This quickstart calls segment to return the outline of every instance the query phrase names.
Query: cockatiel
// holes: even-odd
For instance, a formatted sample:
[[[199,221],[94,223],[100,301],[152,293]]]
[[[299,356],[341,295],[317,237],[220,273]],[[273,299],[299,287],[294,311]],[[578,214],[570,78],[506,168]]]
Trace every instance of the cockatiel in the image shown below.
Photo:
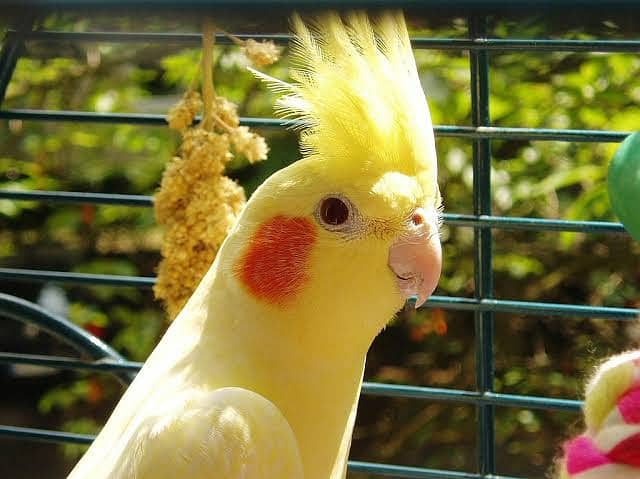
[[[378,333],[410,297],[416,294],[421,305],[435,289],[441,270],[441,250],[438,230],[440,202],[433,130],[402,13],[383,13],[374,23],[363,13],[351,13],[344,18],[329,12],[306,25],[294,16],[292,85],[275,81],[284,94],[277,107],[286,116],[300,121],[303,158],[271,176],[251,197],[207,274],[124,395],[96,440],[68,477],[75,479],[271,479],[280,478],[333,479],[344,478],[367,350]]]

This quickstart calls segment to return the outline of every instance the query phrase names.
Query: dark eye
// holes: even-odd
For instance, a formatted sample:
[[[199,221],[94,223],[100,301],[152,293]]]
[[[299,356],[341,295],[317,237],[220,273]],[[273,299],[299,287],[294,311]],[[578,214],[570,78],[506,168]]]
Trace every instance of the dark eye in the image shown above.
[[[338,226],[344,224],[349,218],[349,208],[345,202],[339,198],[335,197],[328,197],[323,199],[320,205],[319,214],[321,221],[325,224],[331,226]]]

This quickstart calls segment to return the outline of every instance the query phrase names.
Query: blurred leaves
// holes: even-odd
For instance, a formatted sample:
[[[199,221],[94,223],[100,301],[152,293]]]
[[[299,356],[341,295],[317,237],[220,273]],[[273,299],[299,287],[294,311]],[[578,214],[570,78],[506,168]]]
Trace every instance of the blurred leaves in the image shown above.
[[[78,434],[96,434],[100,431],[101,425],[91,418],[80,418],[75,420],[66,421],[63,425],[64,430]],[[75,461],[88,449],[89,445],[77,444],[66,444],[62,446],[64,456],[68,459]]]
[[[90,389],[90,382],[86,380],[81,380],[73,383],[71,386],[57,387],[46,393],[39,401],[39,410],[45,414],[49,413],[56,409],[66,410],[73,406],[77,403],[85,400],[88,396]]]
[[[103,328],[108,324],[108,319],[105,313],[102,312],[93,307],[79,303],[72,303],[69,308],[69,319],[79,325],[94,325]]]
[[[164,315],[156,310],[147,309],[139,311],[132,315],[130,309],[122,307],[114,307],[111,311],[111,317],[121,324],[121,328],[117,334],[113,339],[113,346],[123,351],[125,355],[133,360],[142,361],[149,355],[155,346],[165,325],[165,320]]]
[[[194,79],[199,76],[200,64],[200,49],[194,49],[186,51],[182,51],[178,53],[166,56],[161,60],[161,64],[165,71],[163,78],[169,85],[176,86],[180,89],[186,90]]]

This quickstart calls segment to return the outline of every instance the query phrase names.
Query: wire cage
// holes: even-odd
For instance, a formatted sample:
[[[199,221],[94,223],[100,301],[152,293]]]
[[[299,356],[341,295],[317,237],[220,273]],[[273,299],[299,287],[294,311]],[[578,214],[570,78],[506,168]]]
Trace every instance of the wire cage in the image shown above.
[[[473,339],[475,350],[475,388],[450,388],[365,381],[361,394],[368,396],[400,398],[467,405],[475,408],[475,468],[464,470],[432,468],[355,460],[349,462],[349,474],[377,477],[472,479],[480,478],[515,479],[497,465],[496,408],[571,412],[577,420],[582,401],[539,395],[514,394],[495,389],[495,330],[497,314],[565,318],[598,318],[606,320],[634,320],[640,311],[628,305],[618,307],[498,298],[494,289],[496,231],[575,233],[590,235],[626,235],[619,222],[553,219],[494,215],[492,191],[492,142],[513,142],[620,143],[631,131],[599,129],[540,128],[520,126],[495,126],[490,108],[492,59],[513,51],[528,55],[559,53],[612,54],[640,55],[640,32],[636,30],[636,38],[563,37],[555,38],[503,38],[488,29],[488,21],[503,18],[544,18],[588,12],[592,15],[604,8],[622,17],[640,18],[640,4],[632,0],[611,2],[561,0],[527,3],[508,1],[437,0],[341,2],[326,0],[312,2],[191,0],[180,4],[180,8],[197,12],[219,8],[272,8],[286,15],[295,8],[407,7],[409,12],[428,16],[438,11],[465,19],[466,34],[458,38],[431,37],[419,34],[412,37],[415,50],[461,52],[469,56],[470,125],[435,125],[436,139],[455,138],[468,142],[472,152],[472,209],[466,213],[444,213],[445,226],[473,231],[473,295],[469,297],[434,295],[424,308],[467,312],[473,316]],[[95,9],[132,8],[127,2],[31,1],[3,2],[14,23],[7,26],[0,53],[0,100],[4,98],[28,42],[93,42],[116,43],[140,42],[197,46],[201,39],[200,33],[171,33],[124,31],[56,31],[34,26],[38,16],[89,7],[84,14],[91,16]],[[64,370],[111,372],[125,383],[131,380],[142,363],[128,360],[88,331],[18,295],[0,293],[0,314],[6,318],[36,325],[77,350],[83,358],[4,352],[0,353],[0,364],[44,366]],[[149,288],[154,284],[154,277],[42,270],[12,265],[0,268],[0,281],[14,294],[16,284],[51,283]],[[0,108],[1,129],[7,129],[8,121],[119,124],[162,127],[166,125],[164,114],[126,113],[11,108]],[[63,204],[151,207],[153,197],[112,192],[57,191],[1,189],[0,200],[46,203],[53,208]],[[0,436],[9,440],[78,444],[91,443],[92,435],[14,425],[0,425]],[[279,120],[262,117],[242,117],[243,125],[279,129],[284,128]],[[172,3],[159,0],[140,2],[140,8],[154,8],[157,15],[167,14]],[[286,34],[256,35],[252,38],[269,38],[284,46],[288,39]],[[533,474],[517,476],[533,479]]]

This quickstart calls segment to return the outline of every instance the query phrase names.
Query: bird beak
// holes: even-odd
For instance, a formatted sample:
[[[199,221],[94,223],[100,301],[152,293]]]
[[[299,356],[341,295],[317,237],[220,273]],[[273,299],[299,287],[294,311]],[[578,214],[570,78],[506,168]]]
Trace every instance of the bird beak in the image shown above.
[[[417,208],[411,217],[409,232],[398,239],[390,248],[388,264],[395,275],[402,297],[406,299],[417,295],[416,308],[422,305],[435,290],[441,273],[442,261],[442,253],[438,229],[438,222],[436,212],[428,212],[422,208]]]

